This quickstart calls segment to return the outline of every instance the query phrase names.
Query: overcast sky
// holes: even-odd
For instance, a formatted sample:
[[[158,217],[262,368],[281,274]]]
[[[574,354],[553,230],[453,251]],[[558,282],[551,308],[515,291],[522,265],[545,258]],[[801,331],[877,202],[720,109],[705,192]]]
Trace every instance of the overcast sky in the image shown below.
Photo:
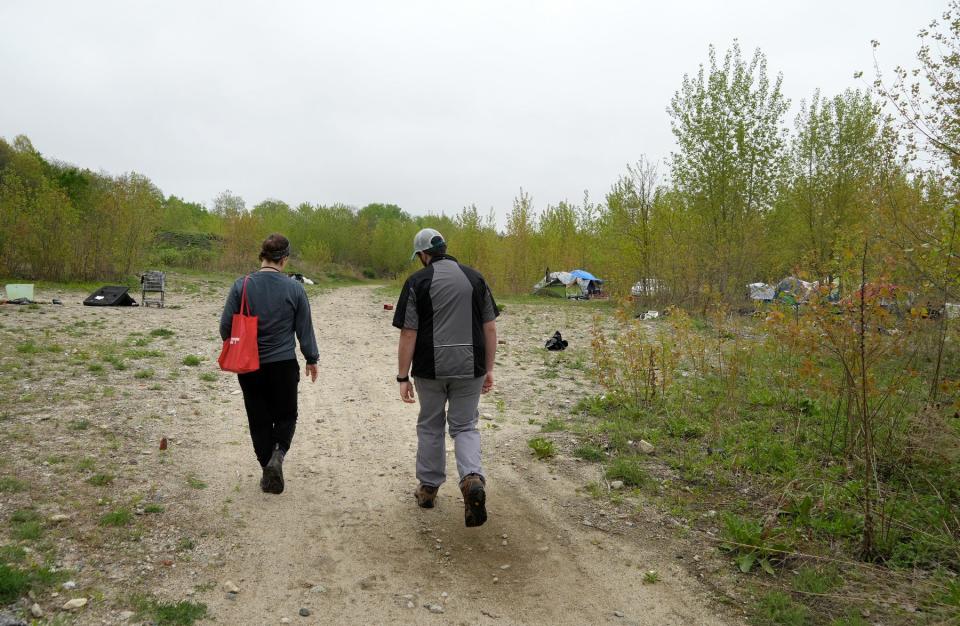
[[[0,0],[0,137],[26,134],[46,156],[115,174],[133,170],[149,176],[165,193],[208,204],[225,188],[241,195],[250,207],[268,197],[296,203],[396,203],[412,214],[454,213],[470,202],[503,216],[521,187],[531,193],[537,208],[566,199],[579,202],[585,188],[599,201],[626,165],[644,155],[664,163],[674,145],[666,108],[684,73],[695,73],[711,42],[723,51],[737,37],[747,56],[758,46],[767,54],[770,72],[784,74],[784,91],[796,105],[819,87],[826,96],[864,83],[851,77],[857,69],[872,77],[871,38],[880,40],[879,58],[884,69],[913,62],[919,29],[942,12],[947,3],[927,0],[685,1],[499,1],[201,2]]]

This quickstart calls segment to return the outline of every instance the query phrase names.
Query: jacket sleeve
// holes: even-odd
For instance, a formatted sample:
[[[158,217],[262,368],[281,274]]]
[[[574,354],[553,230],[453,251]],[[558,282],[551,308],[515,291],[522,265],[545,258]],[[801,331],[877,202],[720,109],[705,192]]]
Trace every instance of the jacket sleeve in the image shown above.
[[[317,364],[319,357],[319,352],[312,322],[312,318],[310,304],[306,292],[301,286],[299,290],[298,301],[295,318],[295,327],[296,335],[300,345],[301,352],[306,360],[307,364]]]
[[[221,315],[219,328],[221,339],[226,340],[230,337],[230,333],[232,328],[232,319],[233,315],[239,312],[240,300],[240,290],[238,286],[240,281],[234,283],[230,290],[223,310]]]

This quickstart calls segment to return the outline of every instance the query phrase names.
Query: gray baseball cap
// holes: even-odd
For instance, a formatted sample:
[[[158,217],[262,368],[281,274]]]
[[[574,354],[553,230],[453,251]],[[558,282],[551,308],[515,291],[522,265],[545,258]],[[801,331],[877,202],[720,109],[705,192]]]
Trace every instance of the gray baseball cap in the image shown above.
[[[415,257],[418,252],[429,251],[440,246],[445,245],[445,240],[439,231],[429,228],[424,228],[417,233],[414,238],[414,248],[411,260]]]

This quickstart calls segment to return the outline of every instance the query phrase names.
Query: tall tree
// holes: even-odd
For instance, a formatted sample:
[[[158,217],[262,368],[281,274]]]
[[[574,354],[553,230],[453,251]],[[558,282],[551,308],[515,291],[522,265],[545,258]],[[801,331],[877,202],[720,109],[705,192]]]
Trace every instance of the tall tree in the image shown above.
[[[734,43],[719,63],[714,47],[709,48],[709,68],[701,67],[695,77],[684,76],[681,88],[674,96],[668,108],[672,129],[678,143],[678,151],[671,155],[671,176],[687,207],[697,219],[703,254],[698,260],[712,286],[727,294],[742,290],[741,283],[749,279],[759,249],[761,216],[772,207],[782,175],[786,133],[782,120],[790,102],[781,93],[782,77],[768,78],[766,57],[758,49],[749,62],[743,59],[738,42]]]

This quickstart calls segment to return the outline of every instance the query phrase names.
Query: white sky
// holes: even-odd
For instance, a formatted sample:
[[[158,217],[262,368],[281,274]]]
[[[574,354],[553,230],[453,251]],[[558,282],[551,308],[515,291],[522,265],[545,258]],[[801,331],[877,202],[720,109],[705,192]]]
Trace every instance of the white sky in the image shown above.
[[[784,73],[784,91],[795,105],[819,87],[826,96],[864,83],[851,77],[858,69],[873,77],[871,39],[879,39],[881,67],[913,63],[919,29],[941,14],[947,3],[927,0],[685,1],[431,1],[269,2],[0,0],[0,137],[26,134],[45,156],[116,174],[132,170],[148,175],[165,193],[208,204],[225,188],[242,195],[250,206],[270,196],[291,203],[396,203],[412,214],[453,213],[472,202],[503,217],[522,185],[539,208],[564,199],[579,202],[585,188],[599,201],[628,163],[644,155],[664,162],[674,144],[665,108],[686,73],[695,73],[711,42],[722,52],[737,37],[747,57],[758,45],[767,55],[770,74]]]

